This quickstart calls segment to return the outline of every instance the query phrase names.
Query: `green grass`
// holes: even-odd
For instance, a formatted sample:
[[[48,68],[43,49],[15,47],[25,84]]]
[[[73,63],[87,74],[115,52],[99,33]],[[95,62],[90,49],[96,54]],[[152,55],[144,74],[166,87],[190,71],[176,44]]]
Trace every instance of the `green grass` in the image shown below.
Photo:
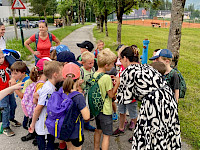
[[[20,40],[13,39],[11,40],[7,40],[6,45],[7,49],[13,49],[19,51],[21,54],[21,59],[23,60],[27,60],[28,57],[27,56],[31,55],[31,54],[27,48],[22,46],[22,41]],[[75,26],[65,26],[64,28],[60,28],[50,32],[52,33],[61,41],[63,39],[72,32],[77,29],[83,26],[84,25],[78,25],[78,24]],[[31,44],[30,45],[34,50],[35,48],[35,43],[33,43]],[[85,25],[90,25],[90,23],[86,23]],[[54,41],[53,44],[55,45]]]
[[[192,145],[194,149],[200,149],[200,68],[200,50],[199,37],[200,29],[194,29],[186,28],[182,30],[181,45],[180,52],[180,56],[178,66],[178,68],[181,72],[186,82],[187,86],[187,90],[186,95],[184,99],[179,99],[179,116],[181,127],[181,133],[182,139],[188,143],[188,144]],[[153,54],[153,50],[159,48],[166,48],[168,39],[169,29],[161,28],[156,28],[140,26],[124,25],[122,27],[122,44],[129,45],[136,44],[140,49],[140,54],[142,54],[143,40],[147,38],[150,40],[148,57],[150,58]],[[105,33],[100,33],[95,27],[93,31],[95,38],[98,40],[102,39],[105,43],[105,47],[109,47],[114,52],[117,46],[116,42],[117,36],[117,24],[113,24],[109,23],[108,26],[109,37],[105,37]]]

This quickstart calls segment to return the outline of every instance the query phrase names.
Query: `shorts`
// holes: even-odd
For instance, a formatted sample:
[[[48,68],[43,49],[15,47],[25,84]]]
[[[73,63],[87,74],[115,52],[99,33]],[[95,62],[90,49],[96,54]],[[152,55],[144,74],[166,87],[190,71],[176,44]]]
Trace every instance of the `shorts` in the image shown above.
[[[126,110],[128,109],[130,118],[133,119],[137,118],[137,114],[138,116],[137,111],[137,101],[132,103],[126,104],[118,104],[118,112],[121,114],[126,114]]]
[[[102,130],[103,134],[106,135],[112,135],[113,133],[113,124],[112,115],[104,115],[101,111],[98,116],[97,114],[96,118],[95,116],[96,125],[97,129]]]
[[[83,141],[79,142],[79,138],[73,139],[69,139],[64,142],[70,142],[74,145],[72,146],[79,147],[84,143],[84,135],[82,135],[82,140]]]

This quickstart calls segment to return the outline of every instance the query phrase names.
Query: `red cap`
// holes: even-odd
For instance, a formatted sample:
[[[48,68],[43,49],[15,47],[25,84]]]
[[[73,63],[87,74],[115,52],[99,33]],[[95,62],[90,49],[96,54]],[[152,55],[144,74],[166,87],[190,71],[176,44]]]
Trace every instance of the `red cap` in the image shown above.
[[[39,71],[43,70],[44,62],[45,61],[52,61],[50,58],[46,57],[45,57],[41,59],[37,62],[36,66],[40,69],[37,70]]]

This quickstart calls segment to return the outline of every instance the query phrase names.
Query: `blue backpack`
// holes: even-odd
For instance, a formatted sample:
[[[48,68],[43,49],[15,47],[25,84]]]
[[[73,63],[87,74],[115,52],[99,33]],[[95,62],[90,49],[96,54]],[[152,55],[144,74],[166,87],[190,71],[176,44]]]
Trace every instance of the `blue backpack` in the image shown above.
[[[45,124],[50,134],[61,140],[65,140],[65,141],[69,139],[75,126],[75,125],[78,121],[80,122],[80,126],[79,131],[80,132],[79,137],[79,141],[82,141],[81,130],[81,122],[80,118],[81,116],[80,112],[78,115],[77,111],[74,111],[78,108],[77,107],[73,101],[73,98],[82,93],[80,93],[76,91],[73,92],[68,94],[68,95],[64,93],[62,88],[60,88],[59,91],[56,91],[53,93],[48,101],[47,110],[47,116]]]

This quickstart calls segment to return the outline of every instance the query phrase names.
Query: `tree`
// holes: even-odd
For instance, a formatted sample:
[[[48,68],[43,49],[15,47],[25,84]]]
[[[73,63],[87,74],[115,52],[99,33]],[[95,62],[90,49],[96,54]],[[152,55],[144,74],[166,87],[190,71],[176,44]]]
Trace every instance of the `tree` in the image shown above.
[[[184,8],[186,0],[172,0],[172,4],[171,17],[170,27],[168,39],[168,43],[167,48],[172,51],[173,55],[173,61],[172,65],[175,67],[178,63],[179,55],[180,46],[181,38],[181,32],[183,20],[184,14]]]
[[[86,4],[86,0],[81,0],[80,4],[81,16],[81,22],[83,26],[85,22],[85,12]]]

